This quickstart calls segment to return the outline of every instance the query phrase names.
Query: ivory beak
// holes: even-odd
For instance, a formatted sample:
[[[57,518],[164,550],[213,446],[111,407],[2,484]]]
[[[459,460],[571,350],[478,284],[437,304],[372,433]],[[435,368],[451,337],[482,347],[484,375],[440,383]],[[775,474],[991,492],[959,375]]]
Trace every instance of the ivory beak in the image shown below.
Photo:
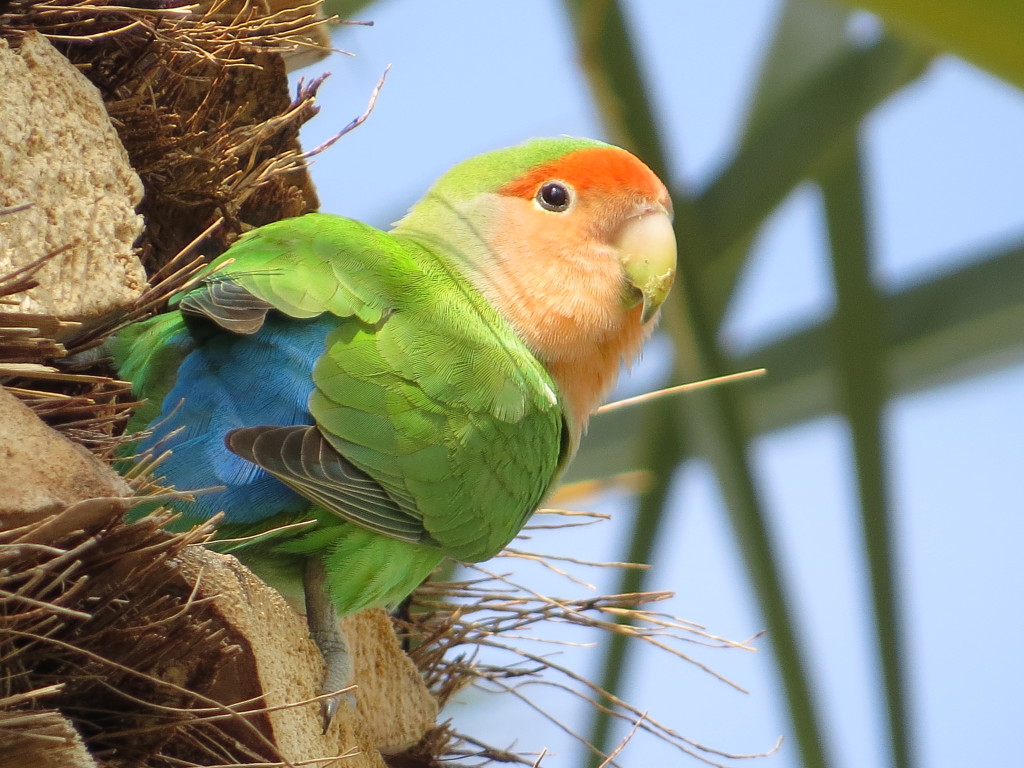
[[[628,220],[614,239],[614,244],[619,253],[619,259],[630,285],[636,289],[643,304],[641,320],[644,325],[654,317],[667,296],[674,280],[677,257],[677,245],[670,217],[667,211],[659,206]]]

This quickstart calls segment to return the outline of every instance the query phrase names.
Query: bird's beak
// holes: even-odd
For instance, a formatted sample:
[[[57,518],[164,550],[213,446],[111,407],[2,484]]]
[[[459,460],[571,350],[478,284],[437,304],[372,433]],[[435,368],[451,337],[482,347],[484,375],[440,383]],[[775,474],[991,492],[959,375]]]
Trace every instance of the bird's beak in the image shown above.
[[[642,301],[641,322],[645,324],[653,318],[668,294],[673,282],[676,268],[677,247],[670,216],[663,207],[657,206],[627,220],[613,241],[626,277],[633,289],[632,306]]]

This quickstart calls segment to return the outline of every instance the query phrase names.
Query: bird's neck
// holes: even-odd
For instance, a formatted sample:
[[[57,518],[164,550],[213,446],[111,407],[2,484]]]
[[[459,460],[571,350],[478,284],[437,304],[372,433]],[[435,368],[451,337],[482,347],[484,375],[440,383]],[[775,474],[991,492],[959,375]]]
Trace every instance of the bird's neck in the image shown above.
[[[585,433],[590,416],[605,400],[615,384],[623,363],[630,364],[636,359],[648,333],[639,323],[640,307],[627,314],[621,328],[617,332],[597,334],[598,339],[587,335],[586,328],[570,319],[565,322],[560,334],[567,342],[549,350],[535,349],[535,353],[545,365],[556,384],[570,411],[576,439]],[[571,345],[572,353],[566,353]]]
[[[484,287],[488,300],[513,327],[517,334],[549,371],[570,413],[574,444],[585,431],[590,415],[604,400],[615,384],[623,363],[629,365],[637,358],[653,324],[640,325],[641,306],[626,310],[623,306],[622,287],[617,260],[597,258],[582,252],[575,268],[565,269],[565,260],[534,259],[529,271],[507,270],[500,276],[491,275]]]

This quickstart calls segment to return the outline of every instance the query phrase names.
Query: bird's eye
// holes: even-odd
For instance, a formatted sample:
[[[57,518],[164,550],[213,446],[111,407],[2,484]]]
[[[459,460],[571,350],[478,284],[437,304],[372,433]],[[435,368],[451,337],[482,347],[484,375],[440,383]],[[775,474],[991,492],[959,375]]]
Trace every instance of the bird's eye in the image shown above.
[[[552,181],[542,185],[538,191],[536,198],[540,205],[547,210],[555,212],[561,212],[566,210],[572,201],[568,187],[564,183]]]

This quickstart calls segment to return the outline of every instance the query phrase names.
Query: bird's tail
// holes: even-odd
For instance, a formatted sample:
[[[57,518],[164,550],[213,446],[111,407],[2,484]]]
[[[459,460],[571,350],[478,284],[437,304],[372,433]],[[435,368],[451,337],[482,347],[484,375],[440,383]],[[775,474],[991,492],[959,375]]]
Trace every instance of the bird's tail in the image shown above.
[[[119,375],[132,383],[133,395],[145,402],[136,412],[128,426],[130,432],[143,428],[153,421],[159,413],[164,398],[175,384],[177,371],[182,361],[195,347],[195,341],[186,328],[180,312],[172,311],[129,326],[118,333],[110,347]]]

